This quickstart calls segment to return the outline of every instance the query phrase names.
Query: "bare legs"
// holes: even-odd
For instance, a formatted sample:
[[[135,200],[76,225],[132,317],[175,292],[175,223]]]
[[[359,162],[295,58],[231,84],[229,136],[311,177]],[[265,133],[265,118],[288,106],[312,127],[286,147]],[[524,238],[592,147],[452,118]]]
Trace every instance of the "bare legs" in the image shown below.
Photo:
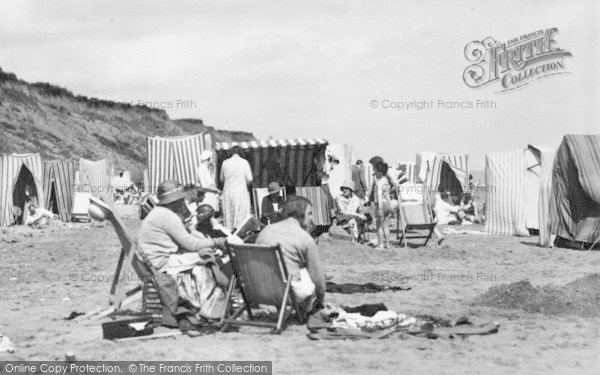
[[[391,215],[386,215],[383,217],[377,216],[376,221],[378,240],[378,249],[389,248],[390,246],[389,237],[390,239],[390,219]]]

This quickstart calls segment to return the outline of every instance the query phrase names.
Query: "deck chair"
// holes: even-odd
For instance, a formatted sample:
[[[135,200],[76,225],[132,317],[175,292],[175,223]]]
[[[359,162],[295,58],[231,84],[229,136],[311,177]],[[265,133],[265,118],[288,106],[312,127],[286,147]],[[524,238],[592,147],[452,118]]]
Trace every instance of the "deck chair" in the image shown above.
[[[154,195],[149,194],[145,196],[144,196],[141,201],[139,205],[140,207],[140,219],[143,220],[153,208],[157,205],[158,201],[157,197]]]
[[[407,239],[426,239],[421,246],[426,246],[430,238],[435,236],[434,231],[437,223],[434,220],[429,198],[428,191],[424,185],[420,184],[403,184],[398,187],[399,208],[397,224],[397,240],[407,248]],[[435,241],[436,248],[438,246],[437,241]]]
[[[291,277],[288,272],[279,246],[272,246],[243,244],[241,245],[231,245],[230,250],[234,273],[230,281],[227,294],[228,305],[221,320],[222,329],[226,330],[228,325],[238,326],[243,325],[272,328],[275,333],[281,333],[292,309],[286,308],[291,305],[298,311],[291,287]],[[278,310],[278,317],[277,322],[273,322],[257,320],[252,314],[251,309],[260,305],[276,306]],[[231,296],[236,285],[240,286],[245,305],[235,311],[230,311]],[[242,320],[238,318],[244,310],[248,313],[249,320]]]
[[[258,220],[261,220],[262,214],[262,204],[263,198],[268,195],[268,188],[254,188],[252,196],[253,196],[254,213]],[[285,189],[281,189],[280,193],[283,197],[284,201],[286,200],[286,193]]]
[[[150,263],[138,249],[132,236],[121,220],[108,205],[99,199],[89,196],[90,206],[94,206],[102,211],[104,219],[110,221],[116,232],[122,247],[114,275],[109,294],[109,304],[117,309],[120,308],[124,298],[133,295],[142,289],[142,312],[147,313],[152,315],[153,325],[157,326],[168,320],[173,320],[168,311],[164,307],[160,299],[157,272]],[[124,295],[116,295],[117,288],[121,273],[123,264],[126,259],[130,262],[134,271],[142,282],[142,284],[124,293]],[[160,274],[160,279],[167,276],[163,274]]]
[[[79,192],[75,192],[73,198],[73,206],[71,212],[71,221],[82,221],[89,222],[90,218],[88,214],[88,208],[90,204],[90,198],[92,197],[91,193]]]

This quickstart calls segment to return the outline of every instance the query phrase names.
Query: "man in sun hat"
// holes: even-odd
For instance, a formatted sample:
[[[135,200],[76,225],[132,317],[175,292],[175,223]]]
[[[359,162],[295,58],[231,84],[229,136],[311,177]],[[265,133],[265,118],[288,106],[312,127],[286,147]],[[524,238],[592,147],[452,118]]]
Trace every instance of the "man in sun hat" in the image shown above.
[[[187,193],[176,180],[167,180],[160,184],[157,191],[158,203],[150,212],[143,221],[140,228],[137,241],[140,249],[155,269],[177,278],[177,290],[180,298],[186,301],[198,311],[198,315],[208,318],[217,318],[225,307],[225,295],[222,290],[217,284],[213,272],[209,266],[215,262],[216,250],[225,248],[227,243],[242,243],[241,238],[234,236],[223,238],[213,238],[194,236],[186,230],[183,221],[189,214],[185,201]]]
[[[282,214],[284,202],[282,195],[283,186],[282,188],[279,183],[280,182],[274,181],[269,183],[267,187],[268,191],[268,195],[263,198],[261,204],[261,216],[260,221],[265,225],[272,224],[282,219]]]
[[[341,194],[337,196],[335,201],[336,213],[336,218],[339,225],[348,229],[353,238],[353,241],[357,241],[359,236],[359,226],[367,217],[360,212],[361,206],[360,198],[354,194],[355,184],[351,181],[344,181],[340,188]]]

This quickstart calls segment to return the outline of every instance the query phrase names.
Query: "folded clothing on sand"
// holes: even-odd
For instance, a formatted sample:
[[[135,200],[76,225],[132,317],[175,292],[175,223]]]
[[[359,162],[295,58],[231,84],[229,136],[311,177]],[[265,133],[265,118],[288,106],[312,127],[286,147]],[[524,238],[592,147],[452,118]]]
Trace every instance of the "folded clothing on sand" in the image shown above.
[[[307,325],[310,332],[307,337],[314,340],[325,339],[353,339],[384,338],[396,333],[403,333],[425,338],[451,338],[459,336],[476,335],[484,335],[498,332],[499,323],[488,323],[480,325],[473,325],[467,317],[461,317],[455,320],[447,319],[426,315],[410,316],[387,310],[379,310],[372,316],[365,316],[358,313],[349,313],[343,309],[330,305],[310,316]]]
[[[384,291],[401,291],[410,290],[412,287],[404,286],[399,286],[381,285],[372,283],[360,284],[350,283],[338,284],[331,282],[326,282],[326,292],[329,293],[352,294],[357,293],[374,293]]]

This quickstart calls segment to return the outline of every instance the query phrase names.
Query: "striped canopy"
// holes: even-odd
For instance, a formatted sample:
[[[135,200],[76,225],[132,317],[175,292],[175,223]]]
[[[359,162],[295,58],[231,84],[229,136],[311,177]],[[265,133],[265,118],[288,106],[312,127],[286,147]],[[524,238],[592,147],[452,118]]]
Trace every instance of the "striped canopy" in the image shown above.
[[[79,177],[77,182],[77,186],[75,191],[87,193],[90,193],[94,196],[99,198],[108,203],[113,203],[113,189],[112,185],[113,173],[112,166],[107,160],[103,159],[96,161],[92,161],[81,158],[79,162]]]
[[[464,190],[468,190],[469,181],[468,154],[436,154],[432,162],[427,162],[427,165],[421,165],[421,168],[425,167],[427,172],[425,181],[427,186],[431,189],[437,191],[440,186],[456,195],[461,194]]]
[[[149,186],[146,186],[146,191],[155,192],[159,184],[163,181],[171,179],[175,179],[183,185],[195,183],[196,175],[196,170],[200,165],[200,155],[203,151],[212,149],[212,144],[211,135],[207,133],[201,133],[196,135],[175,137],[148,137],[147,141],[148,163],[148,178]]]
[[[24,200],[24,188],[26,184],[33,182],[36,192],[38,203],[43,203],[43,175],[41,158],[39,154],[13,154],[9,155],[5,154],[0,157],[0,227],[7,226],[13,222],[13,209],[15,203],[21,206]],[[33,181],[26,181],[31,178]]]
[[[217,177],[222,163],[229,155],[229,150],[234,146],[240,146],[246,153],[245,157],[250,164],[253,174],[253,182],[255,187],[266,187],[270,181],[279,181],[287,185],[300,186],[316,186],[321,184],[319,170],[323,166],[318,164],[324,162],[326,149],[328,142],[323,139],[286,139],[282,140],[275,140],[240,142],[216,142],[217,164]]]
[[[552,192],[557,211],[557,219],[553,228],[556,234],[566,240],[587,243],[592,243],[600,238],[600,135],[566,135],[563,140],[557,152],[554,164],[552,182]]]
[[[73,190],[75,174],[72,162],[68,161],[47,161],[43,163],[44,165],[43,181],[45,202],[44,205],[48,210],[52,211],[53,207],[57,207],[57,213],[60,219],[67,222],[71,220],[71,211],[73,203]]]

